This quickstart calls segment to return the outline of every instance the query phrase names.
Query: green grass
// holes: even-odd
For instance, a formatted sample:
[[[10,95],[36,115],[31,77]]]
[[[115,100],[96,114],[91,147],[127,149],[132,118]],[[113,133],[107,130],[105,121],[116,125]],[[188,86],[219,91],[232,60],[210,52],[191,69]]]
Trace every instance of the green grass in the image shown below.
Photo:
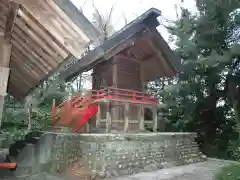
[[[222,168],[217,174],[216,173],[215,180],[240,180],[240,164],[236,165],[232,165],[227,167]]]

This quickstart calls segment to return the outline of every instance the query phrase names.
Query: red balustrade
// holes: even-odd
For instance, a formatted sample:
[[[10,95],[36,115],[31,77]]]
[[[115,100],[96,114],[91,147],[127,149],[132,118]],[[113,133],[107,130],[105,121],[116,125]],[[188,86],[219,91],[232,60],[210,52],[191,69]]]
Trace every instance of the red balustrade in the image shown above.
[[[150,94],[143,92],[136,91],[111,87],[99,90],[90,90],[86,92],[88,94],[81,96],[75,96],[71,99],[70,100],[66,100],[58,106],[56,110],[52,109],[52,112],[54,124],[63,125],[68,125],[72,124],[73,119],[76,119],[76,114],[77,116],[85,111],[87,107],[89,107],[91,104],[100,99],[109,99],[119,101],[126,101],[134,103],[156,104],[158,104],[158,100],[150,95]],[[86,117],[85,120],[86,122]]]

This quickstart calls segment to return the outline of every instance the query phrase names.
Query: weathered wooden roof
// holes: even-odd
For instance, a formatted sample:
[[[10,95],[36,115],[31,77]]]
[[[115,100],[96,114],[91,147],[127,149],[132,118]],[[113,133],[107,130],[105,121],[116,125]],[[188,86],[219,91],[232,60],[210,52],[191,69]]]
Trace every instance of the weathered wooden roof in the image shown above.
[[[69,80],[73,79],[76,75],[92,68],[97,64],[103,61],[108,60],[115,55],[118,54],[122,55],[128,58],[133,58],[143,62],[145,68],[144,79],[146,81],[154,80],[155,78],[165,76],[173,76],[179,71],[180,67],[180,59],[177,58],[163,38],[159,33],[156,28],[159,24],[157,17],[161,14],[159,10],[152,8],[130,23],[107,40],[102,44],[90,52],[80,59],[77,59],[73,57],[69,57],[69,63],[60,69],[60,77],[68,81]]]
[[[69,0],[0,0],[0,33],[3,32],[8,33],[8,24],[12,24],[11,37],[12,50],[10,64],[10,75],[9,79],[8,92],[15,97],[20,99],[26,95],[30,90],[34,88],[63,62],[67,57],[72,56],[78,58],[92,41],[98,38],[99,34],[93,25],[77,9]],[[16,12],[16,18],[14,18],[14,23],[12,17]]]

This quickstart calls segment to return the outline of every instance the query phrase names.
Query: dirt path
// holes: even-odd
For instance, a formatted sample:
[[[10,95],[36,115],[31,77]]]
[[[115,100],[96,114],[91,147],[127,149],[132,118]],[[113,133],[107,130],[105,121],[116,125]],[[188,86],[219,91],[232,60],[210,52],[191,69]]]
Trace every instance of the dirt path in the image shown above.
[[[214,180],[214,174],[222,167],[230,165],[231,163],[227,161],[210,159],[208,161],[200,163],[182,166],[172,168],[149,172],[140,173],[133,175],[122,177],[108,179],[111,180],[197,180],[195,179],[200,180],[198,179],[205,180]],[[3,179],[8,180],[70,180],[70,178],[66,177],[60,177],[59,175],[55,175],[44,173],[39,173],[39,174],[20,176],[16,177],[14,176],[10,177],[6,177]]]
[[[164,169],[152,172],[142,173],[125,177],[117,178],[113,178],[110,180],[201,180],[213,180],[214,178],[215,173],[222,167],[230,165],[231,163],[226,161],[218,160],[208,160],[208,161],[200,163],[176,167],[168,169]]]

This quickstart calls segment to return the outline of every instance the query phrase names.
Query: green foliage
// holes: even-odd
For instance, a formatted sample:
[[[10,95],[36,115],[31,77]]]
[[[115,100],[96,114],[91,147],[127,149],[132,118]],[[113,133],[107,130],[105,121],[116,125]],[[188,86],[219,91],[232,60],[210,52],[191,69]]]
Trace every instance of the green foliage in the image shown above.
[[[240,161],[240,140],[236,140],[234,141],[230,141],[228,150],[228,154],[231,159],[235,160]]]
[[[166,131],[188,131],[197,132],[198,136],[197,140],[203,152],[210,156],[225,158],[229,158],[228,147],[230,141],[238,138],[239,134],[235,128],[240,122],[240,57],[239,53],[240,25],[240,13],[239,9],[240,3],[238,0],[225,1],[227,0],[198,0],[196,3],[198,10],[198,14],[193,14],[183,7],[181,7],[182,12],[180,17],[169,30],[172,36],[176,41],[176,46],[175,53],[181,58],[182,66],[182,71],[176,78],[168,79],[159,79],[149,84],[148,89],[167,105],[169,110],[166,123]]]
[[[73,88],[63,82],[57,81],[54,77],[50,77],[47,81],[40,85],[33,93],[28,95],[23,102],[19,102],[13,98],[9,96],[7,96],[5,101],[4,118],[2,130],[2,134],[15,134],[19,132],[26,131],[28,127],[29,121],[30,119],[31,130],[42,130],[47,127],[51,126],[51,107],[54,98],[57,104],[61,103],[64,98],[68,96],[70,92],[73,93]],[[30,109],[30,114],[29,112]]]
[[[240,178],[240,166],[239,164],[237,165],[233,165],[226,167],[222,168],[221,171],[218,172],[215,177],[216,180],[239,180]]]

